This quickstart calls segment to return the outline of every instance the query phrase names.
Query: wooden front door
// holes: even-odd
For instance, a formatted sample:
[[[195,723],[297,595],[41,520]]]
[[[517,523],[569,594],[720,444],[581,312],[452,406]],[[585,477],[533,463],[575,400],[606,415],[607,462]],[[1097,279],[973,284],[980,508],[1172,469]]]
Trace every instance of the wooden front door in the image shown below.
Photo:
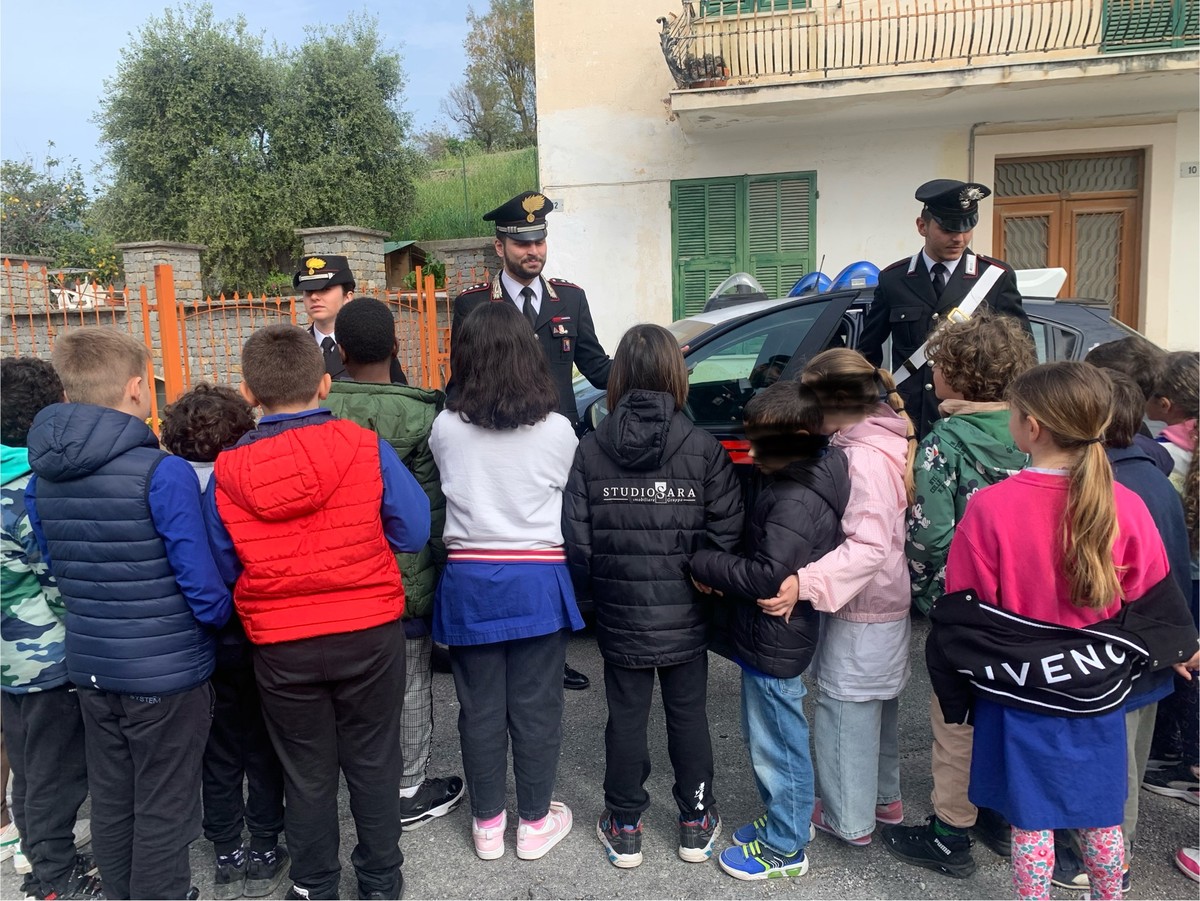
[[[996,166],[995,233],[998,241],[997,255],[1015,268],[1063,267],[1069,276],[1059,296],[1092,298],[1108,302],[1116,319],[1138,328],[1140,311],[1138,275],[1141,249],[1140,215],[1142,195],[1143,152],[1133,151],[1122,153],[998,160]]]

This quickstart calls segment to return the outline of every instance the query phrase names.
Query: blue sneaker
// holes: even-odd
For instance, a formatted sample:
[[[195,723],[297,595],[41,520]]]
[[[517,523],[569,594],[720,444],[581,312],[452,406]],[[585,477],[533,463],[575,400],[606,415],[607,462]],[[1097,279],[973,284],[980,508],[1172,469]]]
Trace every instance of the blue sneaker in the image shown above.
[[[732,839],[735,845],[743,846],[760,839],[760,833],[765,827],[767,820],[767,814],[764,814],[752,822],[739,827],[733,834]],[[814,841],[816,837],[816,828],[810,821],[809,828],[809,842]]]
[[[790,856],[785,855],[756,840],[744,846],[733,846],[722,852],[719,858],[719,866],[729,874],[740,880],[758,880],[787,877],[798,877],[807,873],[808,863],[805,853],[801,850]]]

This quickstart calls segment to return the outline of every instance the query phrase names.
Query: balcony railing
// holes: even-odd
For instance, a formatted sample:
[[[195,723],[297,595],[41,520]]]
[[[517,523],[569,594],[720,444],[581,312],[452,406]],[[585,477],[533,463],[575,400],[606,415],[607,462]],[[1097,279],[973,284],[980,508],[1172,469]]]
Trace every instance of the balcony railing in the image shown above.
[[[684,0],[682,14],[660,19],[663,54],[680,89],[765,81],[815,81],[830,77],[871,76],[1022,62],[1090,58],[1106,53],[1193,46],[1200,42],[1196,0],[797,0],[697,0]]]

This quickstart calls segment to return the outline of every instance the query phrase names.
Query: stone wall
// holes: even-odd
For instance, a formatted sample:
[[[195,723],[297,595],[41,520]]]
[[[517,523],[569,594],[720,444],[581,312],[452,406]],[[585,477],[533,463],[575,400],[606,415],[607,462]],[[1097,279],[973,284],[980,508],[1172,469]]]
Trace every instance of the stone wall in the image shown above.
[[[201,272],[200,254],[208,248],[202,245],[153,241],[119,244],[116,248],[122,251],[126,286],[135,297],[140,286],[145,285],[152,297],[154,292],[154,266],[158,264],[168,264],[172,266],[176,298],[181,304],[199,304],[204,296]]]
[[[386,276],[383,250],[387,232],[351,226],[334,226],[330,227],[297,229],[295,233],[302,238],[303,246],[303,257],[327,255],[331,254],[346,256],[356,282],[356,290],[365,293],[380,293],[386,290]]]
[[[438,258],[446,264],[446,284],[451,296],[456,295],[465,288],[482,281],[499,271],[501,263],[494,250],[494,237],[489,236],[470,238],[420,242],[420,246],[426,253],[428,259]]]

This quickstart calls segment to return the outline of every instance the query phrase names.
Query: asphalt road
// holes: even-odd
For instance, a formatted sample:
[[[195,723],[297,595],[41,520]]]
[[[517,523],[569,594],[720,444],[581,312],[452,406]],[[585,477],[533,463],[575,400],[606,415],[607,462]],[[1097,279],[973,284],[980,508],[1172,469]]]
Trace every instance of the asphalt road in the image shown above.
[[[898,863],[877,844],[855,849],[821,832],[809,847],[810,870],[801,878],[742,883],[726,875],[715,863],[689,864],[676,857],[676,810],[670,794],[672,779],[660,706],[651,717],[650,744],[654,768],[647,785],[653,801],[644,818],[644,863],[637,869],[619,870],[610,865],[595,835],[595,820],[602,811],[603,731],[606,718],[601,659],[590,631],[572,638],[568,661],[591,677],[594,685],[584,692],[567,692],[562,755],[556,797],[571,808],[576,819],[573,832],[541,861],[520,861],[514,856],[515,826],[509,825],[507,856],[495,861],[479,861],[472,852],[468,805],[403,837],[405,894],[408,899],[787,898],[838,899],[877,898],[1012,898],[1009,864],[978,843],[973,851],[979,866],[973,877],[961,881]],[[717,849],[727,847],[731,830],[761,813],[739,727],[739,670],[725,659],[711,657],[708,706],[716,766],[714,789],[724,821]],[[1142,791],[1140,827],[1133,866],[1132,898],[1200,898],[1200,887],[1181,875],[1171,862],[1175,847],[1197,844],[1198,808]],[[913,677],[900,706],[902,780],[907,822],[921,822],[930,812],[928,682],[922,661],[926,623],[914,623]],[[456,725],[458,708],[451,676],[436,673],[433,775],[462,773]],[[356,884],[349,859],[354,834],[346,793],[342,790],[342,898],[355,898]],[[200,839],[192,847],[193,880],[204,898],[211,897],[212,846]],[[7,862],[0,877],[2,898],[19,898],[19,881]],[[1055,899],[1079,899],[1083,893],[1054,889]],[[510,825],[516,821],[510,778]],[[289,884],[285,880],[275,898],[282,898]]]

